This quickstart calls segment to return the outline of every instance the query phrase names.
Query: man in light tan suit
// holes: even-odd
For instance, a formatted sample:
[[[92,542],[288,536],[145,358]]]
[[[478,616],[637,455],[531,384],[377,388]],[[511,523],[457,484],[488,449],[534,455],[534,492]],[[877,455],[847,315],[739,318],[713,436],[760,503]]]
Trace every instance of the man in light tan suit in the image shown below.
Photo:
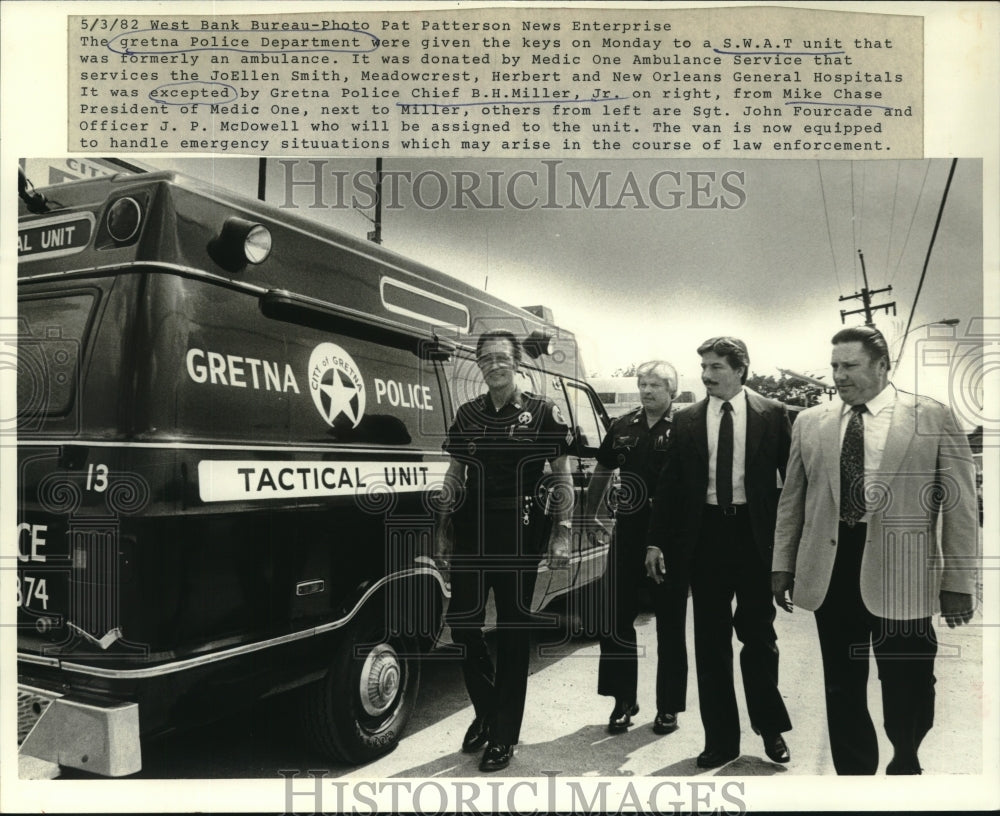
[[[877,736],[867,706],[869,647],[873,648],[881,680],[885,729],[895,751],[886,774],[920,774],[917,750],[933,723],[936,641],[931,619],[939,609],[951,628],[972,618],[978,526],[974,470],[969,444],[947,405],[899,391],[888,381],[889,359],[885,338],[873,326],[843,329],[833,337],[832,368],[840,399],[802,412],[794,423],[786,479],[779,504],[772,567],[772,588],[776,603],[788,612],[795,605],[815,612],[824,670],[828,726],[834,764],[838,774],[874,774],[878,768]]]

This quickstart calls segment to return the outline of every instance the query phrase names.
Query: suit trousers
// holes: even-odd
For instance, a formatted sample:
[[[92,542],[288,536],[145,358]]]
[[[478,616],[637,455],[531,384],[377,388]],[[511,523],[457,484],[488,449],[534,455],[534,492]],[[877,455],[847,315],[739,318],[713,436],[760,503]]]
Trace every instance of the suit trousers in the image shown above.
[[[792,726],[778,687],[778,669],[779,655],[774,627],[775,610],[770,585],[770,565],[764,563],[754,543],[749,515],[745,506],[736,507],[736,515],[726,516],[716,507],[705,505],[697,552],[693,558],[691,579],[693,603],[695,650],[701,716],[705,732],[705,749],[727,753],[739,751],[741,730],[734,685],[732,634],[734,630],[742,645],[740,660],[745,695],[750,722],[756,732],[768,735],[790,731]],[[735,596],[735,614],[731,607]]]
[[[531,605],[540,557],[529,553],[518,554],[521,518],[517,511],[487,511],[478,539],[483,543],[477,552],[457,551],[452,561],[451,585],[452,591],[446,621],[451,628],[453,641],[463,649],[463,677],[477,716],[486,718],[491,724],[491,742],[512,745],[518,742],[524,712],[531,647]],[[496,663],[491,657],[483,630],[488,596],[492,589],[497,616]]]
[[[875,775],[879,764],[878,739],[866,702],[870,651],[874,651],[882,693],[884,728],[894,748],[896,770],[919,772],[917,753],[921,742],[933,725],[935,695],[933,667],[938,644],[930,618],[907,620],[884,619],[869,613],[860,595],[860,570],[866,535],[866,524],[858,524],[851,528],[841,522],[834,567],[826,597],[815,615],[823,662],[828,726],[835,770],[842,775]]]
[[[639,658],[635,625],[642,588],[648,588],[655,612],[657,639],[656,707],[658,712],[676,713],[685,710],[688,666],[685,631],[688,596],[688,579],[676,569],[670,570],[663,584],[656,585],[645,574],[646,532],[649,518],[648,509],[619,517],[608,561],[608,571],[603,586],[602,600],[604,604],[598,676],[598,693],[631,703],[637,700]]]

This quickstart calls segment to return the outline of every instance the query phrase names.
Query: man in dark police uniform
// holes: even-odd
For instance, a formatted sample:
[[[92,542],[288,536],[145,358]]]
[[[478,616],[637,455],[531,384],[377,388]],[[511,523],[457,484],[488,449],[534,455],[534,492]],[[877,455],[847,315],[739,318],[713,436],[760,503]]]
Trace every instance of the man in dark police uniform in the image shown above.
[[[487,745],[479,770],[494,771],[508,766],[517,742],[524,711],[530,653],[530,610],[539,561],[547,551],[549,567],[563,568],[568,564],[570,520],[573,496],[567,456],[573,437],[555,404],[519,390],[515,377],[521,357],[520,343],[512,333],[495,329],[479,336],[475,355],[489,391],[459,407],[443,448],[453,457],[447,471],[436,537],[436,555],[439,565],[452,571],[452,592],[447,618],[455,642],[464,648],[463,673],[476,716],[465,736],[462,749],[468,753]],[[495,668],[484,638],[485,603],[491,588],[497,612],[497,658]],[[551,476],[542,477],[546,460],[551,464]],[[545,541],[550,520],[552,533]]]
[[[598,452],[596,469],[588,492],[587,516],[596,531],[603,526],[596,515],[614,470],[619,469],[621,484],[617,494],[616,528],[608,562],[607,623],[600,640],[601,654],[598,676],[598,693],[616,699],[608,724],[609,733],[623,733],[631,724],[631,717],[637,713],[638,651],[634,622],[639,610],[640,589],[646,581],[645,549],[652,494],[665,459],[671,428],[671,407],[678,388],[678,374],[671,364],[664,361],[651,361],[639,365],[636,372],[641,406],[615,419]],[[685,709],[687,674],[685,623],[688,591],[686,576],[675,570],[668,575],[658,574],[651,585],[656,620],[657,642],[656,713],[653,731],[667,735],[678,727],[677,713]]]

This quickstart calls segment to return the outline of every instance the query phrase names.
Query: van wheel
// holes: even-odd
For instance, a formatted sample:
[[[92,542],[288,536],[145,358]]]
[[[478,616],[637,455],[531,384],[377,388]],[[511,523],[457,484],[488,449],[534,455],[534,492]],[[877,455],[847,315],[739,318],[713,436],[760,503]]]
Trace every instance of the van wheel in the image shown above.
[[[361,765],[394,750],[414,709],[419,683],[418,644],[412,639],[386,634],[384,624],[353,626],[340,641],[326,676],[305,690],[303,705],[303,724],[307,735],[316,747],[329,757]]]

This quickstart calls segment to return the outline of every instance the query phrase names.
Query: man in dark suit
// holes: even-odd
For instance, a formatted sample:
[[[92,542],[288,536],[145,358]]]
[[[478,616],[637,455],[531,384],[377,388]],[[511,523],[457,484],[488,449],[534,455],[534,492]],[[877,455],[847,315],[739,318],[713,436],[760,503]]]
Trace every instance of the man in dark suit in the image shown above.
[[[701,717],[705,731],[705,748],[696,761],[699,767],[716,768],[740,756],[740,723],[734,686],[732,630],[743,644],[740,660],[750,724],[763,738],[766,755],[775,762],[788,762],[791,756],[782,735],[792,727],[778,688],[778,652],[773,625],[775,610],[770,584],[771,555],[779,492],[778,475],[783,477],[790,445],[790,424],[785,405],[744,389],[750,363],[746,345],[734,336],[709,339],[698,348],[708,398],[675,414],[666,459],[654,498],[646,558],[647,573],[655,580],[675,571],[690,574],[693,605],[695,653]],[[735,615],[731,609],[734,596],[737,602]]]

